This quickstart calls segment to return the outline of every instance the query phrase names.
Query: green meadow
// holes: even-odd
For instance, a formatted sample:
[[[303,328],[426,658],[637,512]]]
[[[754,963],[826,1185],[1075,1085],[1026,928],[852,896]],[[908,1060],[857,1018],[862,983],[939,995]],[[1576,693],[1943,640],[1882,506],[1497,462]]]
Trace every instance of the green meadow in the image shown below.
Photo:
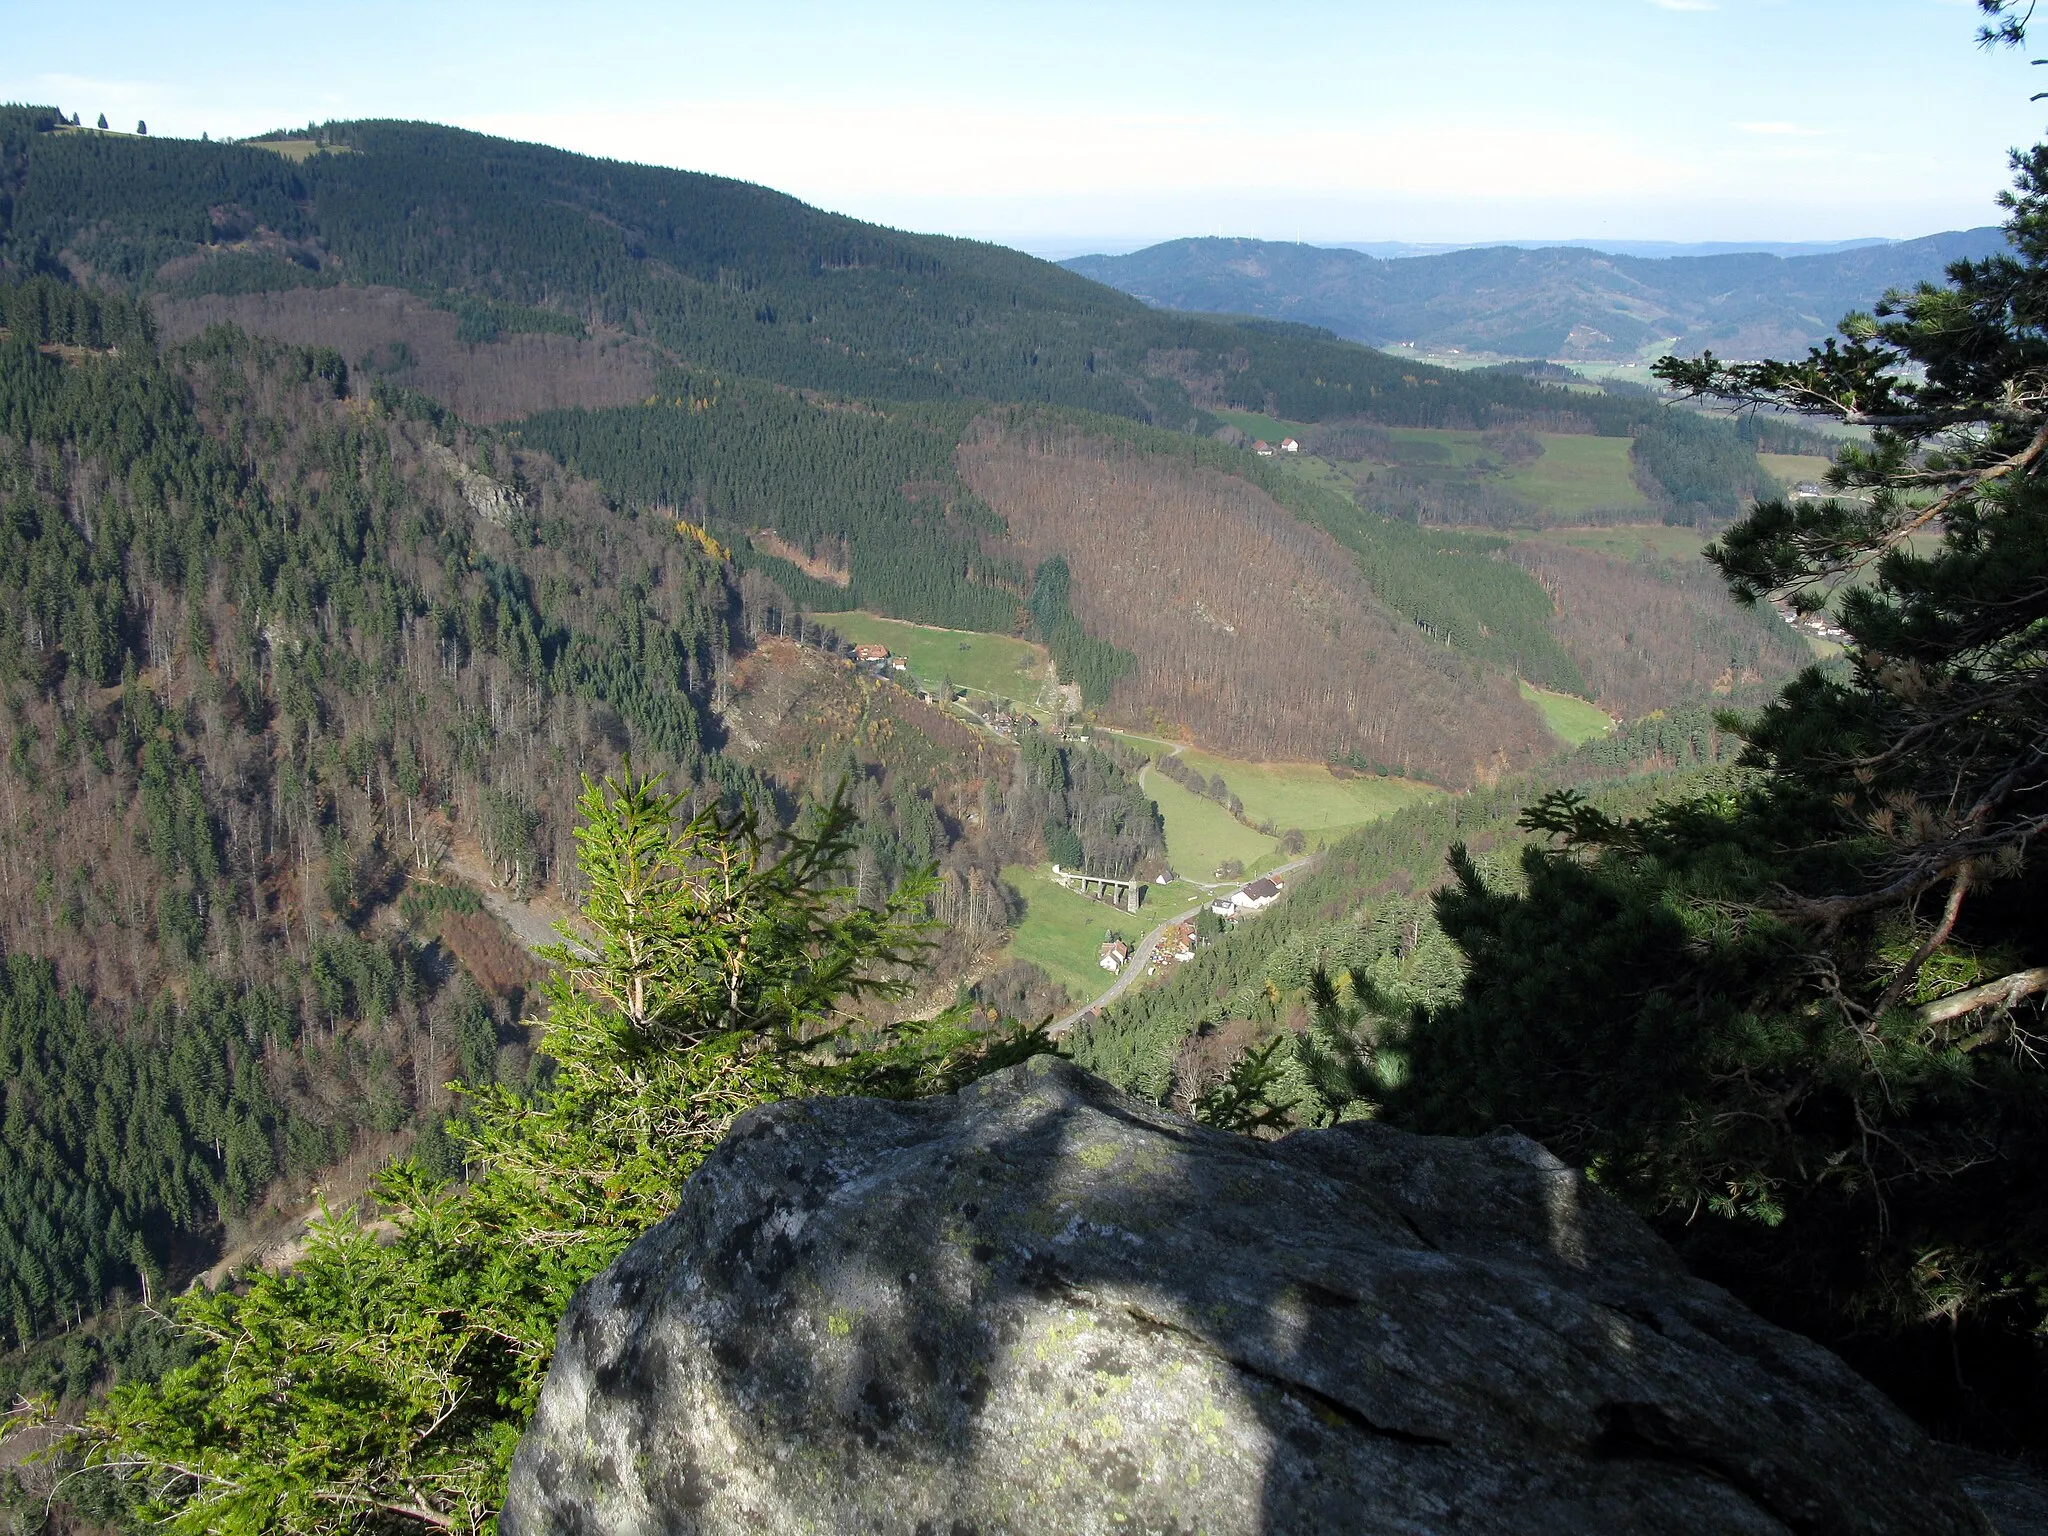
[[[1522,697],[1538,708],[1551,732],[1572,747],[1605,736],[1615,728],[1611,717],[1596,705],[1574,696],[1537,688],[1524,681],[1520,685]]]
[[[949,677],[955,686],[1009,699],[1031,699],[1049,674],[1044,647],[1011,637],[933,628],[856,611],[821,615],[819,620],[853,643],[881,644],[908,661],[911,671],[920,682],[932,686]]]
[[[1820,483],[1832,466],[1832,461],[1817,455],[1791,455],[1758,453],[1758,458],[1764,469],[1777,480],[1788,487],[1804,482]]]
[[[1654,558],[1677,559],[1697,555],[1708,540],[1697,529],[1659,524],[1620,524],[1611,526],[1585,527],[1559,527],[1516,535],[1530,540],[1560,544],[1623,559],[1634,559],[1647,550]]]
[[[1386,777],[1364,776],[1340,778],[1324,765],[1303,763],[1266,763],[1229,759],[1190,748],[1182,751],[1181,758],[1208,777],[1221,773],[1232,792],[1240,797],[1251,822],[1268,822],[1280,829],[1297,828],[1314,838],[1317,834],[1350,829],[1381,818],[1438,792],[1415,781]],[[1148,785],[1164,776],[1148,776]]]
[[[1277,860],[1277,841],[1237,822],[1224,807],[1193,793],[1154,770],[1145,776],[1145,794],[1158,805],[1165,827],[1168,853],[1177,873],[1190,880],[1210,881],[1216,868],[1227,860],[1238,860],[1249,871]]]
[[[1618,509],[1647,508],[1651,505],[1635,481],[1628,439],[1586,435],[1540,434],[1546,452],[1536,462],[1507,471],[1499,481],[1505,489],[1557,515],[1568,517]]]
[[[1047,870],[1018,865],[1004,867],[1003,879],[1023,897],[1027,909],[1004,954],[1033,962],[1068,989],[1078,1002],[1098,996],[1115,979],[1098,965],[1099,949],[1107,932],[1115,932],[1133,944],[1171,909],[1165,906],[1156,908],[1148,901],[1136,915],[1088,898],[1056,884]]]

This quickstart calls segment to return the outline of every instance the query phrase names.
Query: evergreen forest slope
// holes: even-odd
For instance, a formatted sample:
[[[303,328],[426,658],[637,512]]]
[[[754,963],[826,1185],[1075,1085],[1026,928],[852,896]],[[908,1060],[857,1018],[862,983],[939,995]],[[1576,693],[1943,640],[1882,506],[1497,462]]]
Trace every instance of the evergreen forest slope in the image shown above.
[[[1512,373],[1472,374],[1418,367],[1305,327],[1166,315],[1053,265],[993,246],[881,230],[722,178],[608,162],[419,123],[328,124],[288,144],[198,144],[68,130],[49,110],[0,113],[0,263],[141,296],[174,341],[219,324],[341,354],[358,382],[431,398],[600,484],[611,507],[703,526],[756,586],[755,610],[812,616],[858,606],[906,620],[1046,640],[1063,677],[1113,720],[1192,733],[1219,747],[1411,767],[1452,784],[1524,759],[1547,739],[1512,679],[1591,696],[1596,643],[1570,630],[1541,581],[1506,556],[1506,542],[1414,523],[1527,516],[1514,499],[1419,481],[1399,467],[1334,492],[1210,438],[1233,409],[1312,423],[1341,443],[1382,430],[1580,433],[1622,440],[1655,509],[1672,518],[1726,517],[1761,476],[1753,442],[1703,417],[1680,422],[1649,398],[1567,389]],[[1132,630],[1133,571],[1048,534],[1034,485],[1011,477],[1001,510],[962,476],[991,405],[1046,411],[1044,431],[1123,444],[1124,480],[1175,513],[1157,534],[1197,558],[1230,526],[1182,495],[1190,466],[1233,507],[1263,506],[1269,532],[1245,546],[1247,591],[1291,592],[1309,548],[1350,619],[1314,619],[1297,601],[1259,608],[1315,630],[1330,673],[1369,654],[1374,685],[1334,709],[1320,685],[1281,686],[1283,647],[1219,644],[1224,631],[1161,613]],[[1693,651],[1724,646],[1717,613],[1677,631],[1638,630],[1651,676],[1697,681]],[[1755,670],[1739,643],[1707,675]]]
[[[413,1137],[431,1163],[451,1080],[522,1083],[533,1068],[520,1018],[534,970],[482,906],[543,888],[571,897],[572,822],[580,778],[634,762],[667,773],[698,803],[751,801],[780,822],[847,781],[860,813],[856,869],[879,892],[929,860],[943,865],[941,894],[985,890],[1020,849],[961,839],[962,808],[979,802],[982,751],[903,694],[802,755],[727,752],[735,654],[792,621],[667,520],[624,512],[549,457],[468,427],[421,395],[354,385],[340,356],[219,329],[160,350],[141,306],[40,278],[0,289],[0,685],[8,722],[0,788],[0,1055],[10,1089],[0,1152],[0,1326],[15,1343],[212,1262],[222,1244]],[[998,906],[934,959],[934,984],[947,986],[1008,912]],[[1033,856],[1047,816],[1041,797],[1029,830]]]
[[[1564,360],[1628,360],[1654,346],[1688,354],[1704,349],[1739,357],[1796,355],[1830,334],[1843,313],[1869,309],[1887,289],[1938,280],[1949,263],[2004,251],[2004,232],[1987,227],[1809,256],[1750,253],[1652,258],[1571,247],[1498,247],[1386,260],[1352,250],[1248,239],[1206,238],[1171,241],[1123,256],[1077,256],[1062,265],[1167,310],[1259,316],[1323,327],[1355,341]]]

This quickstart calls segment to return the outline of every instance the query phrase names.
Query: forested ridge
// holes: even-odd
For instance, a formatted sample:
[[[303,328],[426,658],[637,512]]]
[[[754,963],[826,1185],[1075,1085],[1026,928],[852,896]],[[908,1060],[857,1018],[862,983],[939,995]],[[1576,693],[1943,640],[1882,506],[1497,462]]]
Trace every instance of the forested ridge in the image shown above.
[[[61,131],[55,109],[6,108],[0,131],[0,260],[19,272],[72,264],[130,288],[233,293],[345,280],[449,296],[472,343],[504,332],[594,325],[645,334],[690,368],[854,396],[906,400],[959,398],[1063,405],[1175,427],[1202,424],[1205,404],[1266,412],[1300,422],[1364,416],[1391,425],[1487,427],[1570,413],[1603,435],[1628,436],[1651,417],[1643,402],[1597,392],[1570,393],[1516,372],[1457,372],[1390,357],[1308,326],[1166,315],[1053,265],[984,243],[899,233],[819,211],[765,188],[694,173],[608,161],[422,123],[330,123],[300,136],[332,151],[292,162],[253,144],[214,144]]]
[[[57,131],[54,109],[7,109],[0,249],[16,268],[36,269],[69,254],[93,270],[140,288],[173,258],[210,250],[239,255],[230,283],[246,292],[261,276],[232,246],[269,258],[278,286],[297,286],[312,272],[558,311],[598,324],[642,330],[691,365],[841,393],[903,399],[962,397],[1048,401],[1182,425],[1190,409],[1177,375],[1193,363],[1216,373],[1229,400],[1297,415],[1357,411],[1372,401],[1425,425],[1448,408],[1469,413],[1536,405],[1548,392],[1522,379],[1473,382],[1442,370],[1417,370],[1322,334],[1169,318],[1051,264],[976,242],[901,234],[821,212],[767,189],[694,173],[622,164],[422,123],[326,124],[316,136],[337,151],[293,163],[258,147]]]
[[[540,459],[473,435],[426,400],[352,393],[342,359],[220,331],[167,355],[135,304],[44,279],[0,289],[0,672],[10,739],[0,778],[0,1037],[8,1088],[0,1158],[0,1322],[17,1343],[181,1267],[268,1192],[297,1186],[357,1148],[446,1112],[445,1080],[525,1071],[515,966],[463,913],[476,903],[439,868],[459,843],[511,889],[562,882],[576,775],[634,755],[677,771],[700,797],[754,800],[772,815],[795,803],[767,779],[714,753],[705,705],[745,621],[733,577],[660,522],[635,523]],[[466,970],[499,995],[493,1019]]]
[[[663,358],[639,404],[530,414],[513,430],[633,505],[669,507],[717,531],[733,553],[807,613],[860,605],[917,622],[1042,637],[1089,705],[1138,709],[1176,654],[1111,642],[1084,622],[1097,572],[1069,561],[1066,616],[1052,623],[1032,606],[1046,552],[1023,559],[997,516],[961,483],[953,460],[992,404],[1054,411],[1054,430],[1084,429],[1248,481],[1349,549],[1377,601],[1484,667],[1583,695],[1587,669],[1556,634],[1551,600],[1487,538],[1431,526],[1426,511],[1362,486],[1352,499],[1206,439],[1225,407],[1270,412],[1286,419],[1520,431],[1533,424],[1633,439],[1638,472],[1670,518],[1725,521],[1745,493],[1766,487],[1751,444],[1725,422],[1674,414],[1648,396],[1563,387],[1512,370],[1466,373],[1416,366],[1299,326],[1166,316],[1017,252],[863,226],[741,182],[603,161],[417,123],[328,124],[296,136],[294,160],[260,147],[136,139],[59,128],[54,112],[10,108],[0,263],[20,270],[63,269],[160,297],[308,289],[348,306],[350,293],[408,291],[455,323],[434,338],[435,378],[505,373],[488,359],[520,336],[558,350],[520,353],[526,368],[564,366],[604,398]],[[1362,762],[1441,761],[1432,770],[1460,783],[1481,753],[1389,737]],[[347,360],[402,387],[412,356],[402,337]],[[1311,732],[1293,722],[1279,734],[1312,754]],[[320,334],[317,314],[293,312],[294,334]],[[334,334],[365,335],[357,305]]]
[[[1227,1128],[1271,1130],[1368,1114],[1436,1133],[1516,1125],[1575,1160],[1762,1308],[1851,1352],[1931,1422],[1984,1438],[1983,1366],[2038,1328],[2038,924],[2039,513],[2016,439],[1991,372],[2024,350],[1948,342],[1988,312],[1936,300],[1789,373],[1671,362],[1674,385],[1786,411],[1875,396],[1948,424],[1843,450],[1833,500],[1776,501],[1754,449],[1816,445],[1773,415],[1739,426],[1633,394],[1405,364],[1303,327],[1160,315],[1009,251],[872,229],[756,188],[404,123],[309,129],[311,156],[60,131],[50,113],[0,115],[0,1073],[0,1327],[12,1380],[90,1387],[98,1362],[138,1362],[91,1445],[165,1469],[150,1510],[201,1531],[216,1496],[261,1527],[485,1526],[567,1291],[652,1221],[737,1108],[796,1092],[936,1092],[1045,1039],[973,1037],[946,1002],[1042,1017],[1058,1002],[1041,976],[991,968],[1019,904],[1002,866],[1047,860],[1125,879],[1164,873],[1167,835],[1131,752],[1018,721],[1002,740],[843,660],[828,627],[843,608],[1040,640],[1097,721],[1207,737],[1245,755],[1425,776],[1455,790],[1340,840],[1281,902],[1074,1033],[1085,1065]],[[1456,497],[1404,499],[1239,447],[1215,411],[1248,410],[1361,442],[1414,425],[1482,434],[1505,457],[1535,434],[1607,437],[1664,519],[1729,530],[1710,554],[1742,596],[1837,602],[1857,645],[1766,704],[1804,646],[1768,607],[1734,610],[1698,558],[1610,558],[1459,521]],[[451,357],[632,355],[633,393],[479,426],[414,388],[397,343],[357,356],[219,326],[161,345],[154,318],[170,294],[351,300],[367,288],[433,313]],[[252,1275],[179,1313],[214,1339],[182,1373],[149,1329],[117,1335],[90,1314],[196,1272],[263,1214],[393,1163],[377,1194],[400,1228],[388,1244],[347,1221],[316,1238],[296,1280]],[[558,950],[550,981],[482,908],[539,893],[605,936],[663,921],[653,1005],[588,990],[586,955]],[[1635,716],[1568,755],[1519,691],[1522,678]],[[662,876],[655,907],[621,905],[617,847],[639,837]],[[1931,474],[1945,487],[1938,556],[1906,544]],[[375,1454],[318,1438],[331,1408]],[[2025,271],[1964,272],[1978,298]]]
[[[1534,249],[1505,246],[1383,259],[1356,250],[1237,238],[1179,239],[1120,256],[1077,256],[1062,265],[1165,307],[1189,311],[1263,315],[1320,325],[1368,344],[1406,343],[1500,355],[1582,359],[1627,359],[1677,336],[1682,351],[1704,346],[1748,356],[1794,350],[1818,340],[1841,312],[1870,305],[1889,287],[1935,278],[1949,261],[1988,254],[2004,246],[2001,230],[1982,227],[1834,252],[1783,257],[1759,252],[1657,258],[1566,245]]]

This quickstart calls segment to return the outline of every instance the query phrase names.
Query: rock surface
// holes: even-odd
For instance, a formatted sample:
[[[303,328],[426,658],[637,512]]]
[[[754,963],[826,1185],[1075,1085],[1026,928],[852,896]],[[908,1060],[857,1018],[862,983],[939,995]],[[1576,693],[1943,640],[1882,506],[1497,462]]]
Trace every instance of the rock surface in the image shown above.
[[[1530,1141],[1505,1133],[1474,1141],[1417,1137],[1365,1122],[1264,1143],[1201,1129],[1052,1059],[1036,1059],[947,1098],[906,1104],[853,1100],[791,1102],[748,1113],[682,1192],[680,1209],[580,1292],[565,1319],[540,1407],[515,1461],[502,1533],[895,1532],[950,1536],[1113,1532],[1688,1533],[1988,1533],[1936,1447],[1831,1354],[1760,1321],[1723,1292],[1691,1278],[1646,1227]]]

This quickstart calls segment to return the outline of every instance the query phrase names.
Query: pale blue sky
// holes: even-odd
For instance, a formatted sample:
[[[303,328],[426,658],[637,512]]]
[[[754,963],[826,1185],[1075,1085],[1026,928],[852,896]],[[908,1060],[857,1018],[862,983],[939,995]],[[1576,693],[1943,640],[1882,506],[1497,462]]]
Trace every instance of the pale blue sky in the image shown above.
[[[165,134],[232,136],[327,117],[416,117],[768,183],[819,205],[904,227],[977,235],[1057,253],[1213,232],[1323,241],[1549,238],[1801,240],[1916,234],[1995,221],[2007,150],[2040,136],[2048,71],[1972,46],[1975,10],[1963,0],[1469,0],[1464,3],[1183,3],[728,4],[332,3],[324,5],[0,0],[0,98],[37,101]]]

